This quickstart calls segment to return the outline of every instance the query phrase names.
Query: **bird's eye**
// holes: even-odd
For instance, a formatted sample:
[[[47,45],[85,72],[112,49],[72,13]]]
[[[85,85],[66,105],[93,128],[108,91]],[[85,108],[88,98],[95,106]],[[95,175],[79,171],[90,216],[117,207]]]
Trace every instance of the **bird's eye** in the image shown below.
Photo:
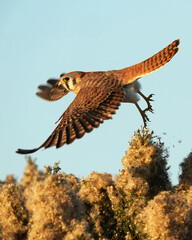
[[[68,81],[69,79],[69,77],[66,77],[65,80]]]

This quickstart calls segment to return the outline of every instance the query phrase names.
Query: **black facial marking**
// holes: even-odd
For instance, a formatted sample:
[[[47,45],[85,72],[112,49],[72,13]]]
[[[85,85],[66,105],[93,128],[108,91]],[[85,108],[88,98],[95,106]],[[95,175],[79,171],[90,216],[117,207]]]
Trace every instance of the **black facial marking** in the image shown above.
[[[77,79],[73,78],[73,85],[76,85],[76,80]]]
[[[67,88],[68,88],[69,91],[70,89],[67,81],[66,83],[65,83]]]

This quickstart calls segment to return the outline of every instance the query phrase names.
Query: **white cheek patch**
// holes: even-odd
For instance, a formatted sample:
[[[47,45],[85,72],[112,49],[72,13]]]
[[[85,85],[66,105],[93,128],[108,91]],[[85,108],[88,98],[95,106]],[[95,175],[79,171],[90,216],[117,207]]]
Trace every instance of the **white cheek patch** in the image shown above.
[[[76,87],[77,83],[76,85],[76,79],[72,78],[69,78],[68,80],[64,82],[64,87],[69,91],[74,91]]]
[[[68,86],[71,92],[72,91],[75,89],[76,85],[76,80],[75,82],[73,78],[70,78],[67,83],[68,83]]]

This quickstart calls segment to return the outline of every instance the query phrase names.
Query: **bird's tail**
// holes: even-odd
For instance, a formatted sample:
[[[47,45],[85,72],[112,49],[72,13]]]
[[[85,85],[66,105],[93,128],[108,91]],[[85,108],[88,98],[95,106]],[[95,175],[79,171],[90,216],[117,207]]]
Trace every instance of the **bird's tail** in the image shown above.
[[[120,79],[122,79],[124,84],[128,84],[131,83],[140,78],[157,70],[163,66],[171,60],[173,56],[177,53],[179,49],[178,46],[180,42],[179,39],[177,39],[162,50],[156,54],[144,61],[135,65],[128,67],[125,68],[120,70],[116,70],[114,71]]]

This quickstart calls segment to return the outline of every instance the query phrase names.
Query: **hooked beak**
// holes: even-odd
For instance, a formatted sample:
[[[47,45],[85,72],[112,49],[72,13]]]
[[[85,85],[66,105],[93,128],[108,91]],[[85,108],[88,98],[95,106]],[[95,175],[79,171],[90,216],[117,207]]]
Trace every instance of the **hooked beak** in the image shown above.
[[[58,84],[58,86],[64,86],[65,80],[63,79],[61,79]]]

